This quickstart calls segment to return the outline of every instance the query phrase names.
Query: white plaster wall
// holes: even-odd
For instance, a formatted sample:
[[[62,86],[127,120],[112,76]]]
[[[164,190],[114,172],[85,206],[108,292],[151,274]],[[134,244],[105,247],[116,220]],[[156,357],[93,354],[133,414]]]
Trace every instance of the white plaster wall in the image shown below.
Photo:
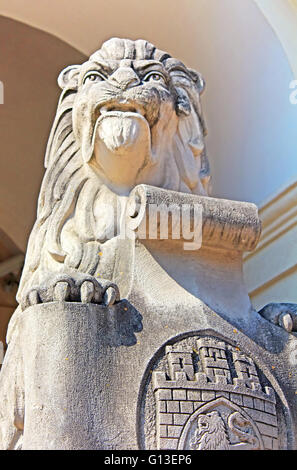
[[[214,194],[221,197],[250,201],[260,204],[288,181],[297,177],[297,107],[290,104],[289,97],[290,93],[289,84],[294,78],[286,56],[277,37],[252,0],[209,0],[203,11],[207,19],[205,28],[198,33],[200,68],[207,81],[207,88],[204,99],[207,121],[209,129],[208,148],[211,161],[214,181]]]

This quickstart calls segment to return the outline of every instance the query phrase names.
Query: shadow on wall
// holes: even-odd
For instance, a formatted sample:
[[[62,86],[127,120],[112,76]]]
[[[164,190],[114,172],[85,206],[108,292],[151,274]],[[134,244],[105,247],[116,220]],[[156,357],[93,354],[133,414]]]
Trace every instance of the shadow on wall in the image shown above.
[[[48,34],[15,21],[0,16],[0,35],[1,51],[0,66],[1,74],[0,79],[4,86],[5,99],[4,104],[0,106],[0,140],[1,144],[0,171],[0,226],[14,241],[21,250],[25,251],[28,236],[35,219],[36,205],[40,184],[44,170],[43,165],[45,148],[50,128],[54,115],[59,94],[56,78],[61,69],[69,63],[75,63],[85,60],[85,56],[58,39]]]

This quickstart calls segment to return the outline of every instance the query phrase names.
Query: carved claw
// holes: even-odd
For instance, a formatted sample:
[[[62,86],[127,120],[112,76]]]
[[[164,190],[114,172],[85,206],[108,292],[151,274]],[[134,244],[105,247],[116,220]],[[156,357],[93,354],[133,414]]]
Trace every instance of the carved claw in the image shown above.
[[[83,281],[78,282],[78,288],[80,292],[80,298],[82,303],[102,303],[103,293],[103,287],[95,278],[87,277],[88,278],[81,280]]]
[[[274,324],[283,328],[288,332],[293,332],[297,331],[297,304],[289,303],[272,303],[267,305],[258,312],[264,318]]]
[[[290,313],[282,313],[279,318],[279,325],[283,327],[287,332],[292,332],[293,328],[293,321],[292,317]]]
[[[95,292],[95,288],[93,283],[89,281],[84,281],[86,282],[83,282],[80,288],[81,300],[82,303],[90,303],[93,301]]]
[[[102,283],[91,276],[85,275],[78,273],[75,279],[75,276],[61,275],[51,276],[48,281],[44,281],[42,286],[35,286],[25,293],[21,302],[21,307],[23,311],[30,306],[35,305],[39,303],[43,303],[55,301],[63,302],[67,301],[102,304],[109,307],[120,300],[120,294],[117,285],[111,282],[103,280]]]
[[[32,305],[35,305],[41,302],[37,288],[32,288],[26,293],[22,300],[21,305],[22,310],[24,310],[28,307]]]
[[[68,300],[71,291],[70,286],[68,282],[60,281],[59,283],[58,281],[54,287],[53,298],[53,300],[60,301],[64,301]]]
[[[108,285],[104,288],[103,301],[104,305],[108,306],[112,305],[120,300],[120,293],[118,288],[116,284],[109,283],[111,284],[109,285]]]

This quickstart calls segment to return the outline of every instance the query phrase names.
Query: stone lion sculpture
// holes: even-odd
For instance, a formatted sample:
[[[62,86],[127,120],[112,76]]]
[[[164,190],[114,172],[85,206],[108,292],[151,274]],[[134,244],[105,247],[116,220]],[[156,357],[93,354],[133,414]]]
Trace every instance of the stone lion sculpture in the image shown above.
[[[82,65],[69,66],[61,72],[57,82],[62,90],[46,151],[45,162],[46,171],[43,179],[38,203],[37,218],[29,239],[25,264],[17,297],[20,306],[17,312],[35,304],[57,300],[101,303],[110,305],[119,300],[120,293],[116,284],[112,282],[117,241],[120,229],[119,224],[130,192],[137,185],[143,183],[172,190],[209,196],[210,174],[204,139],[206,129],[201,107],[200,97],[204,89],[204,81],[201,75],[146,41],[113,38],[106,42]],[[289,304],[285,310],[277,308],[277,314],[270,315],[271,308],[260,313],[289,330],[294,326],[291,319],[292,308]],[[9,328],[8,341],[16,321],[15,314]]]
[[[37,218],[29,240],[25,265],[17,298],[23,309],[33,304],[55,300],[75,300],[112,304],[120,297],[116,285],[103,279],[112,279],[112,261],[115,240],[118,234],[117,227],[111,238],[106,235],[110,227],[117,226],[112,208],[124,207],[129,193],[137,184],[142,183],[178,191],[207,195],[209,191],[209,168],[204,145],[205,126],[200,103],[200,96],[204,88],[204,81],[200,75],[146,41],[114,38],[108,41],[83,64],[71,66],[62,71],[58,79],[62,92],[47,147],[45,159],[46,170],[39,195]]]

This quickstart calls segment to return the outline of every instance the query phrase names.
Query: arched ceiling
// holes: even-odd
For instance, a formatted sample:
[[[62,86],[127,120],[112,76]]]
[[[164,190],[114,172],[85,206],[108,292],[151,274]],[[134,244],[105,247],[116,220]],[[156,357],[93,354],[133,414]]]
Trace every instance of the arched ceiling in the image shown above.
[[[1,0],[1,14],[47,32],[57,37],[83,53],[87,55],[98,47],[98,37],[103,40],[113,36],[127,36],[127,32],[132,39],[140,38],[149,38],[152,42],[152,35],[157,34],[160,48],[169,49],[180,56],[180,47],[185,45],[185,33],[199,18],[199,10],[203,9],[206,3],[215,9],[215,0],[188,0],[181,5],[180,0],[152,0],[148,1],[130,0],[121,1],[115,0],[76,0],[46,0],[35,2],[14,0]],[[296,57],[297,39],[296,31],[297,21],[297,0],[242,0],[240,1],[254,1],[273,27],[283,46],[296,76],[297,76],[297,61]],[[167,23],[164,29],[164,19]],[[168,36],[168,26],[171,32]]]
[[[297,48],[297,0],[254,0],[275,31],[287,55],[296,79],[297,77],[297,56],[296,52]]]
[[[178,0],[152,0],[148,1],[130,0],[70,0],[47,0],[37,1],[2,0],[0,11],[2,15],[12,18],[52,34],[87,55],[97,49],[101,42],[113,36],[148,39],[152,42],[157,41],[159,48],[169,50],[174,54],[191,59],[191,54],[187,54],[187,50],[191,50],[193,46],[192,35],[199,20],[199,9],[203,9],[211,0],[188,0],[182,3]]]

